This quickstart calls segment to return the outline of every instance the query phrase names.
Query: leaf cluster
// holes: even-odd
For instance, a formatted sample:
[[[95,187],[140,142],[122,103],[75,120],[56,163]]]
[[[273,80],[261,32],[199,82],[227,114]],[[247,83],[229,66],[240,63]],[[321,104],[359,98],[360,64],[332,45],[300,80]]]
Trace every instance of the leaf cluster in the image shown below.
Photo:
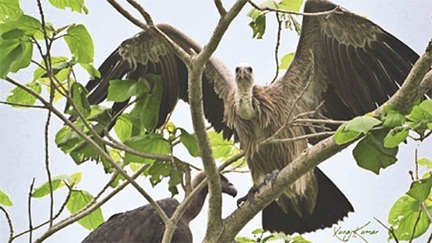
[[[397,162],[397,155],[399,146],[410,138],[415,141],[422,141],[430,136],[432,128],[432,100],[426,99],[414,106],[408,115],[403,115],[393,108],[389,106],[384,108],[382,113],[380,119],[368,115],[357,117],[352,120],[345,123],[339,127],[334,137],[336,144],[344,144],[355,140],[361,138],[354,148],[353,153],[355,160],[360,167],[378,174],[380,171]],[[421,179],[414,179],[409,189],[406,194],[399,198],[392,207],[389,212],[388,221],[392,227],[390,237],[395,237],[399,240],[408,240],[417,238],[425,233],[430,226],[432,219],[432,193],[431,195],[432,183],[431,171],[432,166],[431,159],[423,158],[415,162],[416,164],[424,167],[429,170]]]

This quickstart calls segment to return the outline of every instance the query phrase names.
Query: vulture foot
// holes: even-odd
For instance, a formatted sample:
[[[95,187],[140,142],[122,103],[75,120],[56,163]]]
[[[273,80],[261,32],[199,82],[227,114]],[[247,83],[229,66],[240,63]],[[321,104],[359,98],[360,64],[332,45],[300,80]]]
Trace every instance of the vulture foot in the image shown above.
[[[240,207],[245,201],[249,201],[249,202],[252,207],[254,206],[255,194],[257,192],[264,186],[269,182],[271,183],[271,186],[273,186],[275,182],[279,172],[279,170],[275,169],[277,170],[272,171],[272,173],[266,174],[262,183],[253,185],[246,195],[242,197],[237,200],[237,206]]]

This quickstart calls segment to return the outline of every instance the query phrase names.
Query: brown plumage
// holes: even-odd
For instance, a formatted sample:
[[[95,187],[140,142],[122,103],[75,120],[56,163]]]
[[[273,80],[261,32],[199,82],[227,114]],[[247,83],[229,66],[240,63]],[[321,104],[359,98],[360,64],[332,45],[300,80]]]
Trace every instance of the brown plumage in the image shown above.
[[[87,236],[83,241],[84,243],[97,242],[161,242],[165,229],[165,225],[157,213],[151,205],[147,205],[122,213],[111,216],[109,220],[102,224]],[[199,214],[203,206],[208,191],[207,187],[203,188],[191,203],[179,221],[177,225],[171,242],[192,242],[192,233],[189,227],[189,223]],[[180,203],[174,198],[168,198],[156,201],[170,218]],[[221,182],[222,192],[235,197],[237,193],[236,188],[229,182],[227,178],[221,175]],[[205,177],[205,173],[200,172],[194,179],[192,183],[192,188],[196,187]]]
[[[278,143],[259,146],[258,141],[273,135],[283,124],[299,114],[314,110],[324,101],[319,111],[322,116],[339,120],[347,120],[370,111],[387,100],[389,96],[395,93],[419,56],[402,42],[369,20],[341,8],[328,15],[304,16],[299,43],[292,63],[282,78],[267,86],[254,85],[252,68],[248,66],[241,66],[236,69],[236,77],[214,56],[207,63],[202,77],[203,87],[203,103],[205,115],[215,130],[223,132],[225,138],[230,138],[233,133],[246,153],[246,158],[255,184],[261,183],[264,176],[276,169],[281,169],[307,148],[307,141],[303,140],[291,143]],[[130,78],[137,79],[149,73],[161,74],[164,84],[164,93],[159,114],[158,127],[163,124],[179,98],[188,101],[187,86],[187,70],[184,64],[164,41],[153,35],[151,31],[145,31],[126,41],[99,67],[103,78],[90,81],[87,87],[90,91],[94,90],[89,97],[89,101],[93,104],[99,103],[106,97],[108,80],[121,78],[126,75]],[[287,185],[286,189],[277,201],[269,205],[263,212],[263,226],[266,230],[303,233],[330,226],[345,217],[353,208],[344,195],[317,167],[303,176],[292,185]],[[199,45],[177,29],[164,23],[156,26],[175,42],[187,51],[191,49],[198,52],[202,49]],[[338,6],[326,0],[307,0],[304,11],[313,13],[332,10]],[[309,133],[314,130],[307,127],[293,126],[283,131],[278,138],[291,138]],[[127,102],[114,104],[113,113],[120,112]],[[309,143],[316,143],[319,139],[310,139]]]

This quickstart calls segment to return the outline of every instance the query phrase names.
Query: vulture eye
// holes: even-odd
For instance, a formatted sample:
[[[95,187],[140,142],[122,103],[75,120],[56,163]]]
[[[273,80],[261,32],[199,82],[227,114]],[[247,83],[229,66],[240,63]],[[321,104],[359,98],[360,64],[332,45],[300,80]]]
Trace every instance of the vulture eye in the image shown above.
[[[248,73],[252,73],[252,67],[248,67],[246,68],[248,72]]]
[[[236,73],[240,72],[239,71],[239,67],[236,67],[235,70]]]

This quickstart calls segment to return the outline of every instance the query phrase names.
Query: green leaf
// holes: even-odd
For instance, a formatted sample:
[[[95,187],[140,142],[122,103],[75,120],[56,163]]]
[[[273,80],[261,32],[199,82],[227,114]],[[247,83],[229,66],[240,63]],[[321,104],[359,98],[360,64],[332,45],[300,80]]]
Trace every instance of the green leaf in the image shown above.
[[[422,179],[412,182],[411,186],[409,190],[406,194],[421,202],[422,201],[426,200],[431,192],[432,184],[432,177],[429,177]]]
[[[426,232],[430,225],[430,221],[427,216],[424,212],[420,210],[418,201],[410,196],[404,195],[397,200],[390,210],[388,218],[388,221],[391,225],[395,235],[398,240],[410,240],[413,234],[413,239],[417,238]],[[413,233],[414,226],[417,222],[417,225]],[[418,221],[417,220],[420,212],[420,217]],[[430,211],[430,207],[428,210]]]
[[[391,106],[385,106],[381,114],[381,119],[383,122],[383,126],[386,127],[396,127],[402,125],[405,121],[405,117]]]
[[[133,148],[138,151],[151,154],[168,155],[170,152],[170,146],[168,142],[159,134],[148,134],[144,135],[132,137],[124,141],[125,144]],[[151,159],[145,158],[134,155],[130,153],[126,152],[125,155],[125,163],[137,162],[138,163],[151,163],[154,161]]]
[[[345,144],[354,140],[360,136],[361,134],[361,132],[347,130],[346,128],[346,124],[348,123],[345,123],[338,127],[338,128],[333,138],[334,138],[335,143],[339,145]]]
[[[298,12],[299,12],[301,5],[302,7],[303,1],[304,0],[281,0],[281,2],[279,4],[279,8],[283,10]]]
[[[302,236],[298,235],[299,236],[295,236],[291,239],[294,240],[291,242],[296,243],[312,243],[312,242],[306,239]]]
[[[84,25],[80,24],[76,25],[71,25],[67,30],[67,34],[64,38],[73,56],[77,58],[77,62],[81,64],[88,64],[93,62],[94,54],[94,48],[92,38],[87,30]]]
[[[21,104],[26,105],[34,105],[36,101],[36,97],[32,95],[23,89],[19,88],[21,87],[17,87],[11,90],[11,94],[5,99],[9,102]],[[30,83],[25,85],[37,93],[40,94],[42,90],[41,89],[41,85],[37,82],[32,82]],[[21,106],[14,106],[12,107],[19,108],[23,106]]]
[[[357,144],[353,151],[354,158],[355,158],[358,165],[363,168],[371,171],[378,174],[381,168],[383,169],[395,163],[397,160],[396,156],[398,151],[398,147],[392,148],[388,148],[384,147],[383,142],[384,137],[388,132],[382,130],[380,131],[370,133]]]
[[[431,116],[432,114],[432,100],[430,99],[426,100],[425,100],[419,104],[419,107],[426,112],[428,112]]]
[[[262,39],[264,34],[265,34],[266,28],[266,16],[265,14],[261,14],[253,21],[249,23],[249,25],[252,29],[253,33],[252,34],[252,38],[261,39]],[[254,9],[253,9],[250,11],[259,11]]]
[[[0,0],[0,21],[4,21],[3,22],[14,20],[21,16],[23,12],[20,7],[19,2],[19,0]]]
[[[99,71],[94,65],[90,64],[85,64],[81,63],[80,66],[84,68],[93,80],[93,78],[100,78],[101,76],[100,72]]]
[[[409,129],[405,128],[395,128],[391,130],[390,131],[384,139],[384,147],[389,148],[397,147],[399,144],[405,141],[409,134]]]
[[[32,192],[32,197],[37,198],[41,198],[50,194],[50,186],[49,182],[45,182],[45,183],[38,187],[34,189],[33,194]],[[64,184],[63,181],[66,180],[70,179],[70,177],[66,175],[62,175],[52,178],[52,188],[53,192],[58,189],[65,185]]]
[[[84,86],[77,82],[73,82],[71,86],[71,93],[72,99],[79,111],[86,117],[89,115],[91,110],[90,105],[87,98],[87,91]]]
[[[116,122],[114,126],[114,130],[117,136],[122,142],[131,137],[132,134],[133,124],[129,117],[131,115],[127,114],[123,114],[118,117]]]
[[[218,133],[214,131],[209,131],[208,134],[210,142],[212,149],[213,155],[215,159],[223,158],[232,153],[233,145],[234,144],[232,140],[227,140],[223,139],[222,133]]]
[[[366,115],[362,116],[356,117],[355,118],[351,120],[346,123],[345,130],[360,132],[364,134],[368,133],[373,127],[381,123],[381,121],[373,117]]]
[[[78,134],[69,127],[67,126],[62,127],[57,133],[55,137],[55,142],[58,147],[64,152],[67,153],[71,151],[82,139]]]
[[[107,100],[109,101],[122,102],[132,97],[133,96],[138,96],[147,90],[143,89],[143,85],[138,82],[139,81],[128,79],[117,79],[115,80],[110,80],[110,84],[109,84]]]
[[[295,53],[296,52],[291,52],[287,54],[282,57],[280,65],[279,64],[279,69],[282,70],[288,69],[288,68],[290,65],[294,57]]]
[[[181,128],[178,129],[181,131],[180,140],[182,144],[186,147],[190,155],[194,157],[199,157],[199,150],[197,141],[195,136],[190,134],[185,130]]]
[[[80,13],[83,13],[88,14],[88,10],[84,3],[84,0],[49,0],[50,3],[55,7],[63,10],[67,8],[69,8],[73,11]]]
[[[418,164],[421,166],[426,166],[428,168],[432,168],[432,159],[427,158],[423,157],[424,158],[420,158],[418,161]]]
[[[0,53],[0,78],[5,78],[9,72],[17,72],[21,68],[25,67],[29,65],[29,59],[31,62],[31,54],[29,58],[29,56],[32,52],[32,46],[29,47],[27,43],[20,40],[12,39],[14,40],[4,40],[0,39],[0,50],[2,50]]]
[[[161,75],[149,74],[144,77],[151,83],[153,84],[149,93],[145,95],[145,100],[141,112],[140,117],[143,127],[147,129],[147,131],[152,131],[155,129],[159,119],[159,115],[160,105],[162,100],[163,94],[163,80]]]
[[[158,183],[162,181],[162,179],[170,176],[173,169],[172,165],[170,162],[166,161],[155,161],[150,167],[147,172],[147,175],[151,176],[150,177],[150,181],[153,187],[154,186],[158,184]]]
[[[89,193],[83,190],[72,190],[70,198],[67,203],[66,206],[72,215],[77,212],[83,208],[92,201],[94,197]],[[99,208],[94,211],[88,215],[78,220],[78,223],[82,225],[85,228],[89,230],[93,230],[97,228],[100,224],[104,222],[104,218],[103,218],[101,209]]]
[[[4,191],[0,190],[0,205],[7,206],[13,206],[13,204],[9,197]],[[0,3],[1,5],[1,1]]]

